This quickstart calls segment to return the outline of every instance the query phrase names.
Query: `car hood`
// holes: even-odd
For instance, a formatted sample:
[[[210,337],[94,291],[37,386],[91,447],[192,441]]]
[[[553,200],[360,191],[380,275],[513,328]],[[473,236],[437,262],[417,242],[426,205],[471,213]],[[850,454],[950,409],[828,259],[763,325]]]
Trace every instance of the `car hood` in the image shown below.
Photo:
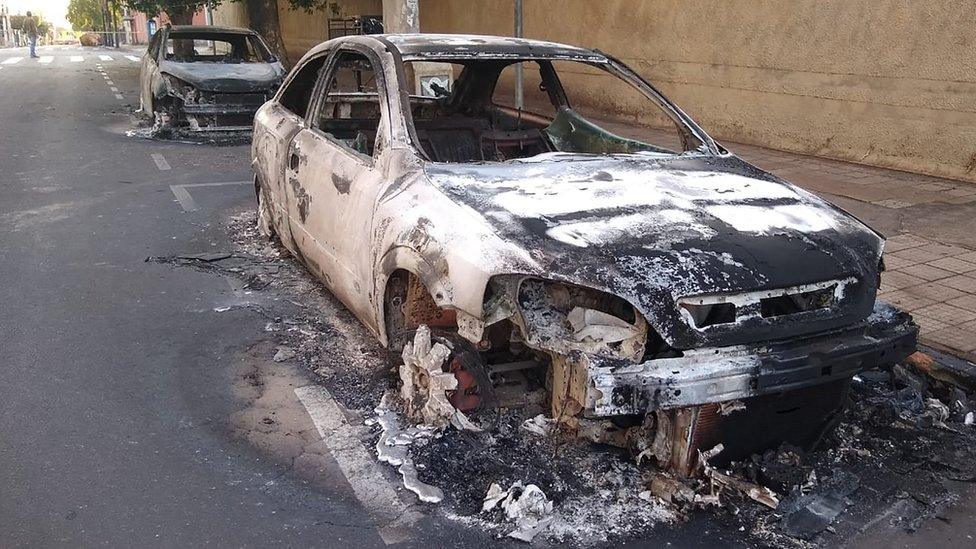
[[[225,63],[197,62],[181,63],[169,61],[164,61],[160,66],[160,73],[169,74],[186,82],[201,90],[214,92],[237,93],[257,92],[267,90],[279,82],[284,72],[280,63]]]
[[[592,158],[555,153],[524,161],[478,164],[429,164],[426,169],[429,180],[455,201],[476,211],[502,239],[520,246],[537,262],[533,271],[549,278],[595,287],[618,295],[633,303],[671,345],[682,348],[711,344],[732,344],[820,331],[859,320],[872,311],[883,238],[846,212],[733,156],[652,158]],[[674,301],[687,296],[784,288],[850,277],[856,278],[856,295],[847,295],[840,310],[785,326],[762,319],[745,324],[713,326],[704,331],[685,324]]]

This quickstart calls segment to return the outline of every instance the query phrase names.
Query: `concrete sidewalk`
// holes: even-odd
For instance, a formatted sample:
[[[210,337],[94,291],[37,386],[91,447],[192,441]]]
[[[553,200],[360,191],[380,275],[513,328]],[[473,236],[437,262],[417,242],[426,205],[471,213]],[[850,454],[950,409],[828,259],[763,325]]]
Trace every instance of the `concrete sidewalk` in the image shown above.
[[[887,236],[884,258],[887,270],[882,276],[880,297],[909,311],[921,327],[921,343],[947,351],[971,361],[976,360],[976,185],[969,183],[877,168],[731,143],[722,143],[742,158],[785,179],[810,190],[844,208]]]

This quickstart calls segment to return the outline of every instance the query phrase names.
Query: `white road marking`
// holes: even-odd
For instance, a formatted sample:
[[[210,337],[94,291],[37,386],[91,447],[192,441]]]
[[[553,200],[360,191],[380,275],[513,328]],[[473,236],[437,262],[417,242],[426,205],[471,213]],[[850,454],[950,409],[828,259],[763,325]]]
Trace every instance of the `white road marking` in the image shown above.
[[[99,55],[100,60],[105,61],[111,61],[114,59],[110,56],[106,55]]]
[[[152,153],[151,156],[152,159],[160,171],[166,171],[171,169],[171,167],[161,153]]]
[[[117,93],[116,92],[115,97],[120,100],[124,100],[124,99],[123,95]]]
[[[369,513],[377,528],[378,533],[387,545],[409,540],[411,528],[421,517],[417,511],[409,508],[400,500],[391,484],[385,481],[377,461],[370,454],[363,445],[356,428],[349,424],[335,400],[323,386],[310,385],[294,389],[295,393],[308,412],[316,428],[360,502]]]
[[[54,60],[53,56],[41,56],[38,62],[42,64],[45,64],[50,63]]]
[[[117,93],[119,92],[118,88],[117,88],[114,86],[110,86],[111,91]]]
[[[176,185],[172,185],[169,187],[185,212],[189,212],[196,211],[199,207],[186,188],[195,187],[210,187],[236,185],[246,185],[254,183],[251,181],[235,181],[231,182],[226,182],[204,183]]]
[[[135,56],[129,55],[125,55],[125,57],[131,61],[135,62],[139,62],[140,60],[140,58]]]
[[[70,62],[81,62],[85,59],[81,56],[70,56]]]
[[[106,83],[111,86],[114,86],[114,82],[111,80],[107,78],[106,79]]]
[[[24,58],[20,57],[12,57],[3,61],[2,64],[8,65],[15,64],[19,62]]]

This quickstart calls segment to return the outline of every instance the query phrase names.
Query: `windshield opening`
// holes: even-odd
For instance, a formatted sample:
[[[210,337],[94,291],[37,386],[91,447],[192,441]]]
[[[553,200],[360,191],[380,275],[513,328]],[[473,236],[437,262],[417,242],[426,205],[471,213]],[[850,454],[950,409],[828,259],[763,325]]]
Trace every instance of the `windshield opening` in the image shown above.
[[[266,63],[271,62],[271,55],[261,41],[255,35],[223,33],[174,33],[169,35],[166,43],[165,58],[170,61],[177,62],[246,63]]]
[[[432,161],[457,163],[513,160],[548,153],[565,153],[591,155],[638,154],[668,156],[708,150],[695,132],[665,103],[606,63],[553,59],[516,60],[506,59],[438,59],[438,61],[407,61],[405,70],[414,134],[423,153]],[[517,98],[516,74],[520,68],[522,72],[521,98]]]

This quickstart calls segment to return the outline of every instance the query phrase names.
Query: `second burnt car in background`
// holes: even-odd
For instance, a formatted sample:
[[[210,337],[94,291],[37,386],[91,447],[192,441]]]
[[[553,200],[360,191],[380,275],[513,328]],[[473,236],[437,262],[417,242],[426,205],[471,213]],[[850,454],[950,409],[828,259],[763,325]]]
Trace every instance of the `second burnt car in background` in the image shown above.
[[[252,147],[260,225],[306,265],[396,355],[425,324],[452,353],[446,361],[458,381],[446,398],[465,413],[506,402],[543,402],[553,418],[586,438],[629,446],[682,475],[691,472],[699,451],[723,443],[722,459],[736,459],[785,441],[808,447],[821,437],[842,408],[852,376],[865,368],[902,359],[915,349],[917,328],[908,315],[876,300],[884,238],[841,209],[749,164],[722,148],[683,112],[628,67],[603,53],[554,43],[508,38],[450,35],[391,35],[337,38],[312,49],[293,69],[280,92],[257,113]],[[513,67],[523,65],[525,103],[513,103]],[[634,111],[649,125],[621,126],[603,118]]]
[[[284,75],[284,69],[257,33],[249,29],[209,26],[165,26],[153,36],[143,57],[140,75],[140,100],[142,111],[162,126],[193,131],[250,131],[255,111],[275,93]]]

